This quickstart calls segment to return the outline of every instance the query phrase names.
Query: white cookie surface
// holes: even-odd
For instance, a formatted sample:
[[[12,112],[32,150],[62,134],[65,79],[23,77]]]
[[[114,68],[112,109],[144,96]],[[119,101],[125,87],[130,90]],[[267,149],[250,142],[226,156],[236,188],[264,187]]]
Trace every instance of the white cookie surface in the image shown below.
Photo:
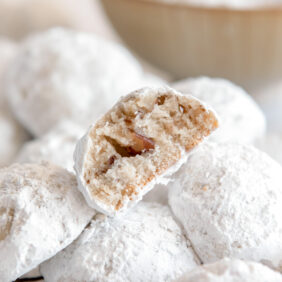
[[[282,167],[264,153],[249,145],[206,143],[199,147],[195,152],[191,154],[187,162],[175,175],[175,179],[169,192],[169,202],[175,215],[185,228],[188,237],[193,245],[195,251],[201,260],[205,263],[213,262],[225,257],[236,258],[255,261],[263,263],[279,270],[282,268],[282,192],[281,188],[282,176]]]
[[[265,266],[259,263],[252,262],[226,258],[211,264],[203,265],[196,268],[190,272],[188,272],[174,282],[267,282],[282,282],[282,277],[280,273],[276,272]]]
[[[278,162],[282,165],[282,134],[273,132],[274,133],[267,133],[265,136],[258,140],[257,141],[255,144],[256,147],[262,151],[266,152],[267,154]]]
[[[0,170],[0,282],[6,282],[14,280],[33,269],[41,263],[53,256],[72,242],[79,235],[95,213],[95,211],[89,208],[77,188],[77,183],[74,175],[61,168],[48,164],[29,164],[21,165],[17,164],[10,167]]]
[[[88,281],[113,281],[117,282],[136,281],[171,281],[179,277],[185,272],[197,266],[197,261],[190,246],[182,232],[182,230],[175,221],[169,208],[158,204],[148,203],[141,202],[133,209],[123,216],[112,218],[99,214],[84,231],[80,237],[72,244],[53,258],[41,265],[41,271],[46,282],[64,282],[71,281],[75,282]]]
[[[82,0],[78,1],[74,0],[41,0],[39,1],[35,0],[0,0],[0,34],[17,39],[21,39],[32,33],[40,31],[55,26],[62,26],[69,27],[81,30],[91,31],[95,29],[96,21],[95,16],[97,17],[94,6],[91,0]]]
[[[222,142],[229,142],[229,141],[245,143],[253,143],[256,139],[261,137],[265,133],[266,125],[265,117],[260,109],[253,100],[243,89],[228,81],[223,79],[216,79],[205,77],[200,77],[193,79],[189,79],[174,83],[172,87],[184,94],[188,94],[192,95],[213,107],[219,117],[221,122],[219,130],[212,135],[210,139],[211,141]]]
[[[16,159],[17,162],[22,163],[40,163],[43,161],[47,161],[57,165],[65,168],[70,171],[73,171],[74,162],[73,159],[73,154],[75,149],[76,143],[83,134],[83,130],[77,125],[71,122],[67,121],[62,121],[49,132],[45,135],[39,138],[26,143],[20,151]]]
[[[106,41],[94,35],[57,28],[30,37],[21,45],[18,56],[11,65],[6,76],[5,93],[15,114],[22,123],[36,136],[41,136],[63,119],[70,119],[82,125],[86,128],[114,104],[120,96],[127,93],[135,88],[143,77],[143,72],[139,64],[125,48],[117,44]]]

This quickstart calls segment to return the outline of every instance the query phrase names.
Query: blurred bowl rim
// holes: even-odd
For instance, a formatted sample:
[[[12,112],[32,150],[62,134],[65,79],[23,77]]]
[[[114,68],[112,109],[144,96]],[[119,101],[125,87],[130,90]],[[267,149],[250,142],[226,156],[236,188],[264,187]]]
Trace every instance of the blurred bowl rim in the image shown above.
[[[265,12],[276,13],[282,13],[282,4],[264,5],[245,7],[240,8],[236,7],[221,5],[213,5],[207,6],[209,5],[199,4],[199,5],[187,2],[188,3],[178,2],[169,2],[169,0],[166,1],[162,0],[121,0],[124,1],[132,2],[134,1],[140,3],[152,5],[156,5],[178,9],[189,8],[190,10],[203,11],[208,11],[221,12],[225,11],[237,13],[261,13]]]

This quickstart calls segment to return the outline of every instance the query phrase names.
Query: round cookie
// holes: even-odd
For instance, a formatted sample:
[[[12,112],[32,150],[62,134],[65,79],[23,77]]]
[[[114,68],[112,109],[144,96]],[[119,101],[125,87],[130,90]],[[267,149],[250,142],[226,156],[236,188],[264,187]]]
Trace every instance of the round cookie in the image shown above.
[[[95,210],[89,208],[77,188],[77,183],[74,175],[61,168],[48,164],[29,164],[21,165],[17,164],[0,170],[0,282],[8,282],[14,280],[36,267],[42,262],[48,259],[67,246],[79,235],[95,213]]]
[[[267,282],[282,282],[282,277],[280,273],[276,272],[265,266],[259,263],[245,261],[234,259],[225,258],[212,264],[209,264],[197,267],[190,272],[185,273],[182,277],[176,280],[175,282]]]
[[[280,133],[267,133],[264,137],[258,140],[257,141],[255,144],[256,147],[262,151],[266,152],[267,154],[278,162],[282,165],[282,134]]]
[[[41,272],[46,282],[65,282],[70,281],[74,282],[87,281],[113,281],[117,282],[136,281],[171,281],[179,277],[185,272],[195,267],[198,263],[195,257],[192,249],[182,232],[182,230],[175,221],[169,208],[158,204],[141,202],[134,208],[122,216],[112,218],[99,214],[84,231],[76,241],[57,255],[41,265]]]
[[[188,160],[176,174],[169,191],[169,203],[176,217],[183,225],[196,253],[204,263],[210,263],[225,257],[235,258],[260,262],[278,270],[282,271],[282,191],[281,187],[282,177],[282,168],[279,164],[264,153],[251,146],[234,144],[205,143],[191,154]]]
[[[221,122],[219,130],[212,135],[210,139],[211,141],[220,142],[231,142],[252,143],[259,138],[265,133],[266,125],[265,118],[262,112],[251,97],[241,88],[226,80],[222,79],[216,79],[205,77],[201,77],[197,78],[184,80],[173,84],[172,87],[184,94],[187,93],[192,95],[212,106],[219,116]]]
[[[185,96],[167,87],[159,88],[144,88],[133,92],[121,98],[109,111],[93,124],[77,144],[74,155],[76,173],[79,185],[78,187],[84,195],[89,205],[102,213],[109,215],[114,215],[131,207],[141,200],[143,196],[153,188],[155,184],[167,183],[172,173],[176,171],[185,161],[190,151],[199,144],[218,127],[218,121],[214,111],[192,96]]]
[[[0,34],[17,39],[21,39],[27,36],[28,34],[44,30],[51,27],[58,26],[62,26],[91,31],[95,28],[97,15],[96,15],[94,6],[91,0],[82,0],[78,1],[74,0],[39,0],[41,1],[33,0],[0,0]]]
[[[11,65],[6,76],[5,93],[16,116],[34,135],[40,136],[47,132],[61,120],[69,119],[87,127],[115,103],[121,95],[135,89],[135,85],[138,85],[143,77],[142,68],[126,49],[119,45],[104,40],[94,35],[56,28],[28,38],[21,46],[17,57]]]
[[[20,163],[40,163],[43,161],[48,161],[52,163],[65,168],[69,170],[69,171],[73,171],[74,162],[73,159],[73,155],[77,141],[83,135],[84,131],[80,127],[73,123],[68,121],[62,121],[49,132],[45,135],[39,138],[26,143],[21,150],[17,156],[16,161]]]

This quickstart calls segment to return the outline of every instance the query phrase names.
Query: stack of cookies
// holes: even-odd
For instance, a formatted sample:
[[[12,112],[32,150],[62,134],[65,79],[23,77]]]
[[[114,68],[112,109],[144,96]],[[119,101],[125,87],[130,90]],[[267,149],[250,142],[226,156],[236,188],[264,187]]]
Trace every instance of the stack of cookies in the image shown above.
[[[16,133],[7,142],[3,137],[3,152],[14,152],[1,160],[0,181],[0,282],[8,282],[16,280],[41,279],[48,282],[142,281],[281,281],[282,263],[282,167],[268,155],[254,147],[265,136],[266,122],[263,114],[252,98],[242,89],[226,80],[203,77],[169,83],[144,72],[137,60],[122,46],[108,42],[93,35],[57,28],[30,37],[17,47],[1,75],[1,102],[11,119],[1,132],[6,137],[13,129]]]

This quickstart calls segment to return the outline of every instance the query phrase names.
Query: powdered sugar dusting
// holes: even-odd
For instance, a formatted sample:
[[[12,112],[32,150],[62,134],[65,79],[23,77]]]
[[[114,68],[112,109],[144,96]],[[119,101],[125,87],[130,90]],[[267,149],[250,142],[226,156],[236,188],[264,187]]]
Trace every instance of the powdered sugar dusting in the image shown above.
[[[172,215],[168,207],[162,206],[158,204],[146,203],[141,202],[124,216],[119,216],[112,218],[101,215],[92,221],[91,225],[87,227],[81,236],[70,246],[50,260],[42,264],[41,270],[46,282],[73,281],[171,281],[197,265],[193,252],[182,233],[181,229],[173,219]]]

